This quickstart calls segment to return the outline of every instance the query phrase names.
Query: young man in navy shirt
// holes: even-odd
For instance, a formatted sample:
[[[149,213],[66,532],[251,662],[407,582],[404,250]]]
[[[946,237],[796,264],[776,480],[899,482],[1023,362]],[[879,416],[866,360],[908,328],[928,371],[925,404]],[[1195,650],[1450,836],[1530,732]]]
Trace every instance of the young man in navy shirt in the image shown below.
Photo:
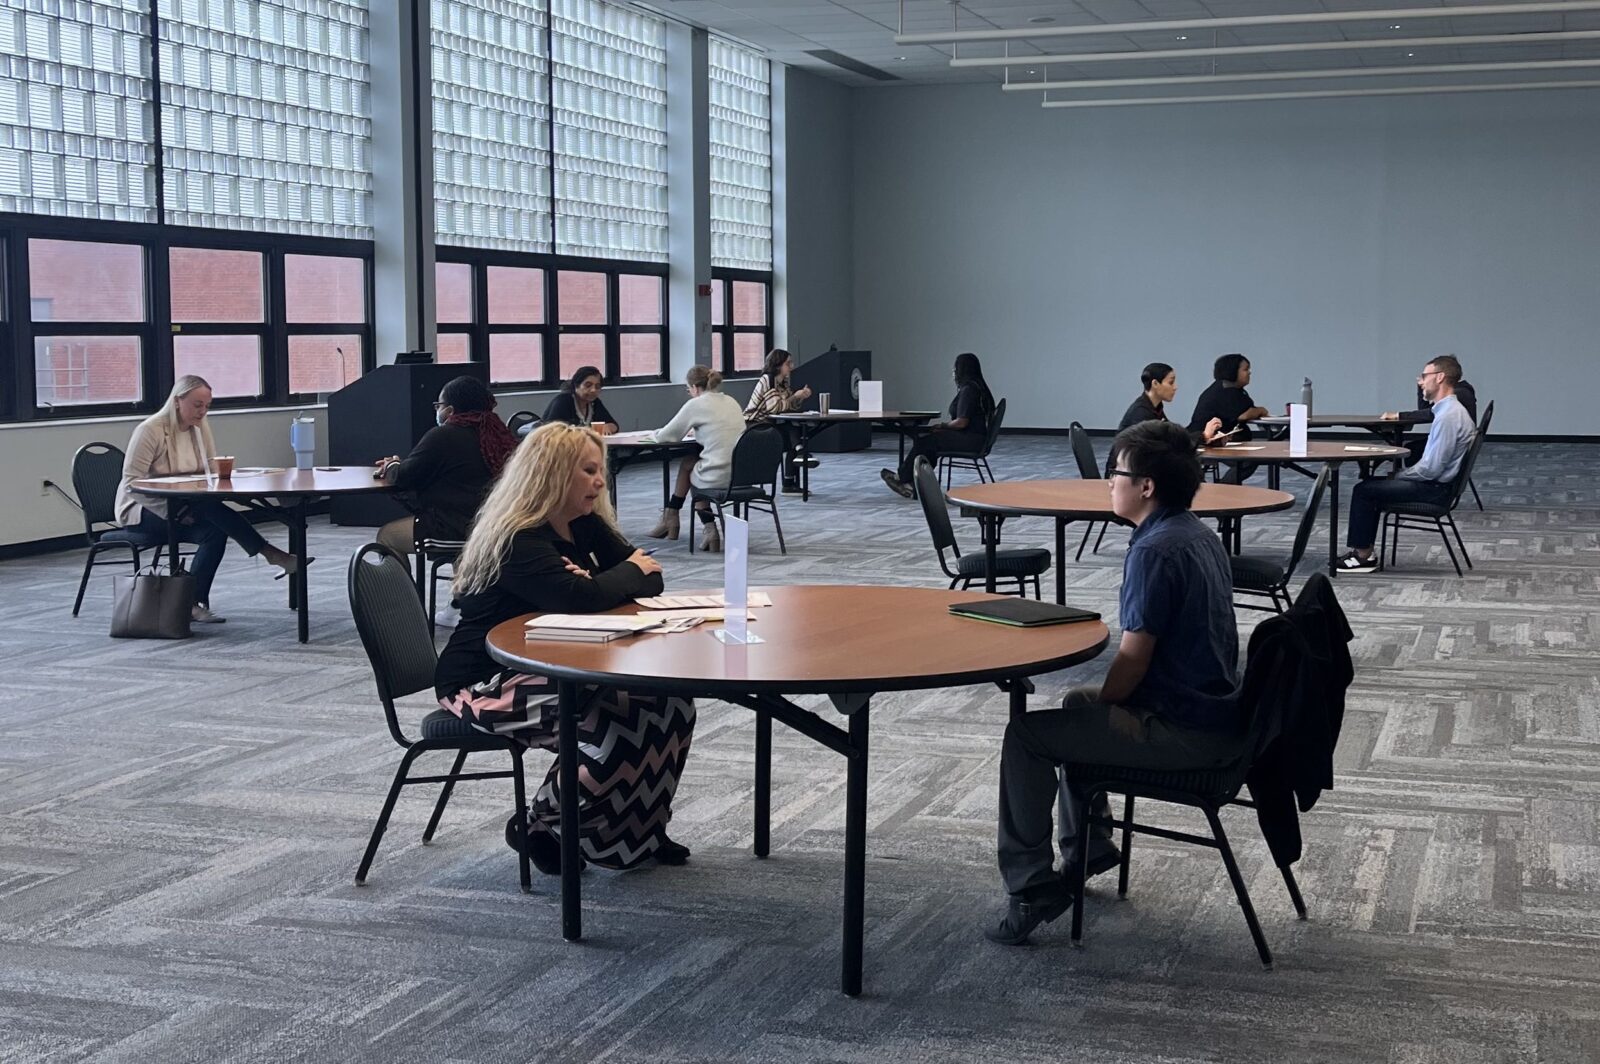
[[[991,940],[1020,945],[1035,927],[1064,913],[1073,899],[1066,877],[1053,868],[1052,808],[1060,794],[1063,870],[1074,867],[1077,821],[1084,814],[1068,773],[1057,778],[1058,765],[1076,762],[1158,769],[1202,768],[1226,763],[1237,754],[1241,727],[1236,699],[1238,638],[1232,602],[1231,566],[1220,539],[1188,510],[1202,478],[1190,434],[1174,424],[1153,420],[1125,430],[1114,440],[1110,487],[1114,512],[1135,525],[1126,557],[1120,600],[1121,642],[1101,687],[1070,691],[1060,710],[1029,713],[1010,722],[1004,737],[1000,777],[998,859],[1009,905],[999,924],[985,930]],[[1116,867],[1119,856],[1107,833],[1091,840],[1090,875]]]

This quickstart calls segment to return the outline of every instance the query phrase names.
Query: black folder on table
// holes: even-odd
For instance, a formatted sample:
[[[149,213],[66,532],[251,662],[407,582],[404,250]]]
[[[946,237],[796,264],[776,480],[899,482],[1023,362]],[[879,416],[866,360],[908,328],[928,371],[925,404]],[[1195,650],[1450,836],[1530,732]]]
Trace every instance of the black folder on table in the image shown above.
[[[1067,606],[1021,598],[979,600],[949,605],[948,610],[953,615],[1021,627],[1036,627],[1100,619],[1100,613]]]

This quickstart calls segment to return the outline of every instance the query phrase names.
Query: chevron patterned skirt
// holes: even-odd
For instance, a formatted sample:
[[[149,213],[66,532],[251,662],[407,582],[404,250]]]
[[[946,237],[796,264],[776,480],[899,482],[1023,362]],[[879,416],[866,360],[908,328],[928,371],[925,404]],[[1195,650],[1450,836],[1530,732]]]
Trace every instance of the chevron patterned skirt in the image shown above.
[[[688,755],[695,719],[693,701],[683,698],[588,687],[581,696],[588,706],[578,723],[581,851],[587,860],[606,869],[628,869],[653,855],[670,821],[672,799]],[[507,672],[439,701],[446,710],[481,727],[494,728],[533,747],[557,751],[558,710],[554,683],[543,677]],[[530,810],[530,829],[559,837],[560,801],[557,764],[553,761]]]

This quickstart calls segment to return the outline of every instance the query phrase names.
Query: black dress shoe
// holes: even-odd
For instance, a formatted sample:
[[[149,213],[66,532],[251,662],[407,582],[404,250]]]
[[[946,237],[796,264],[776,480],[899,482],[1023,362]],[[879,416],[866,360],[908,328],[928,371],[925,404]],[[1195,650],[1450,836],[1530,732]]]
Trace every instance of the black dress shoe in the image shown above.
[[[1052,921],[1065,913],[1072,903],[1074,895],[1060,882],[1031,888],[1022,895],[1010,895],[1007,912],[997,925],[985,929],[985,937],[992,941],[1007,945],[1020,945],[1026,942],[1032,931],[1040,924]]]
[[[1110,850],[1104,851],[1090,858],[1085,875],[1086,880],[1118,868],[1121,862],[1120,850],[1113,846]],[[1070,887],[1074,880],[1075,868],[1075,860],[1065,859],[1061,869],[1061,879]]]
[[[889,488],[904,499],[915,499],[915,491],[912,486],[900,480],[896,472],[892,470],[885,468],[880,470],[880,477]]]
[[[517,831],[517,817],[514,813],[507,823],[505,835],[507,846],[520,853],[525,853],[540,872],[547,875],[559,875],[561,871],[561,847],[558,839],[542,829],[525,832]],[[580,857],[580,870],[587,863]]]
[[[672,840],[662,834],[653,855],[658,864],[669,866],[680,866],[685,864],[690,856],[691,852],[689,848]]]

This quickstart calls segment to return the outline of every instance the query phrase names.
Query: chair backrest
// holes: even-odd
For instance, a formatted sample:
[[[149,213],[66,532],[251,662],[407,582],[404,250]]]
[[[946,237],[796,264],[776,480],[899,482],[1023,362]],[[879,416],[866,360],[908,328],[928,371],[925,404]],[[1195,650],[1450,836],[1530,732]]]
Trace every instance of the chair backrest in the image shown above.
[[[982,456],[987,458],[997,442],[1005,416],[1008,402],[1005,398],[1000,398],[990,416]]]
[[[1070,426],[1069,433],[1072,450],[1082,479],[1104,479],[1096,461],[1093,444],[1087,432],[1079,421],[1073,421]]]
[[[746,430],[735,444],[731,459],[730,488],[775,486],[778,478],[778,468],[782,460],[784,438],[778,427],[771,425],[755,425]]]
[[[96,524],[115,523],[115,500],[120,483],[125,456],[123,451],[115,446],[104,442],[91,442],[79,448],[73,458],[71,474],[74,491],[83,513],[86,533],[92,542]]]
[[[518,411],[512,415],[506,423],[507,427],[514,435],[521,436],[525,435],[538,425],[540,420],[536,415],[529,411]]]
[[[1454,510],[1468,485],[1485,435],[1482,430],[1474,431],[1472,440],[1451,486],[1448,504],[1450,510]]]
[[[1478,431],[1480,436],[1487,436],[1493,417],[1495,407],[1495,403],[1492,399],[1486,406],[1482,417],[1478,424]]]
[[[954,550],[959,558],[959,552],[945,496],[940,486],[938,474],[925,458],[919,456],[915,462],[914,475],[919,501],[942,567],[945,567],[944,554],[946,550]]]
[[[1304,514],[1297,530],[1292,549],[1285,571],[1284,580],[1288,580],[1303,557],[1306,550],[1315,525],[1322,498],[1331,474],[1332,464],[1324,463],[1313,485]]]
[[[356,627],[372,668],[392,736],[403,746],[411,745],[398,726],[393,700],[433,687],[437,656],[423,605],[404,559],[379,543],[369,543],[358,549],[350,559],[347,584],[349,601]]]

